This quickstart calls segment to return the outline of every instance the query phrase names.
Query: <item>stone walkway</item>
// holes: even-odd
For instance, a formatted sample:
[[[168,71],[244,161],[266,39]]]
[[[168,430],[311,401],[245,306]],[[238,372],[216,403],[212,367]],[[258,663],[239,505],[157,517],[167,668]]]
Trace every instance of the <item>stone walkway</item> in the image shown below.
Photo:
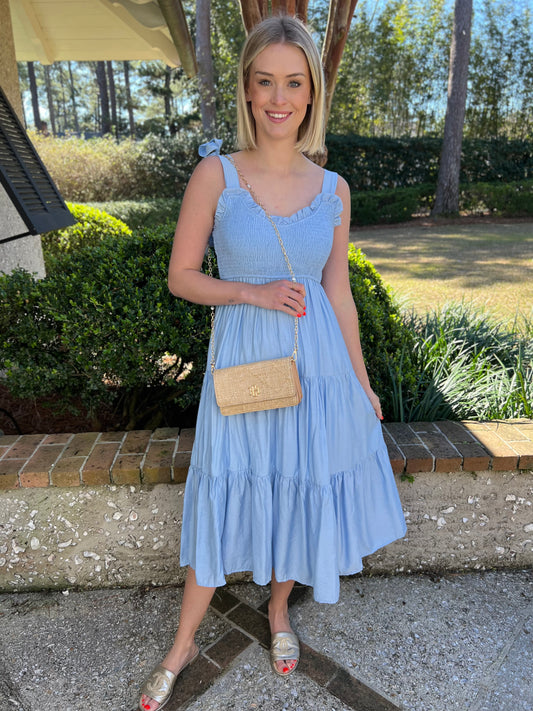
[[[296,587],[290,610],[292,625],[302,641],[302,657],[298,670],[286,680],[271,673],[268,658],[269,633],[265,612],[270,589],[249,583],[220,588],[196,636],[202,655],[184,672],[165,711],[389,711],[531,711],[533,704],[533,571],[506,571],[435,576],[354,577],[342,578],[339,603],[325,606],[314,602],[309,588]],[[175,633],[182,588],[165,587],[63,593],[57,592],[0,595],[0,701],[2,707],[24,711],[90,711],[96,709],[135,711],[140,684],[153,666],[162,659]]]

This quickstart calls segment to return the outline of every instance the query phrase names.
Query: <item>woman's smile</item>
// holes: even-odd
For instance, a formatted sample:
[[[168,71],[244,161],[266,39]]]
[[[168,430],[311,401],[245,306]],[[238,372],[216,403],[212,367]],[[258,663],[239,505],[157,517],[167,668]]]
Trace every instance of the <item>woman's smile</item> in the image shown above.
[[[275,112],[270,112],[266,111],[267,115],[273,122],[282,122],[290,116],[292,114],[289,112],[282,113],[278,112],[274,113]]]

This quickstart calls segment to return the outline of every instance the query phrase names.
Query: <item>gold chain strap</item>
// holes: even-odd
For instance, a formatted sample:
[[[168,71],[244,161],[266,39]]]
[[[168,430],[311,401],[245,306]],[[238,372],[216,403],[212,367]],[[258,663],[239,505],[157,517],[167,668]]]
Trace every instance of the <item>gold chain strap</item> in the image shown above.
[[[250,184],[245,177],[231,155],[223,155],[233,166],[236,170],[239,177],[250,192],[254,200],[263,210],[267,218],[270,222],[276,234],[285,260],[290,273],[292,282],[297,282],[282,239],[276,224],[265,208]],[[215,368],[214,339],[214,316],[215,308],[211,305],[211,329],[212,333],[211,340],[211,372],[214,372]],[[298,349],[298,317],[294,317],[294,349],[291,357],[296,361]],[[208,251],[208,263],[209,275],[212,276],[212,258],[210,248]]]

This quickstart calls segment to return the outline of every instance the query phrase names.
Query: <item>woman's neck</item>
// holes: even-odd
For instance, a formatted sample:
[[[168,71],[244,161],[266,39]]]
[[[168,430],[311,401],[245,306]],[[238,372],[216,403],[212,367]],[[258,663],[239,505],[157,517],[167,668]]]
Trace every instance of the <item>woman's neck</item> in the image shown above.
[[[292,143],[288,145],[284,142],[273,144],[269,142],[268,144],[259,144],[255,150],[246,152],[248,157],[257,167],[266,172],[276,173],[281,176],[289,174],[295,170],[300,169],[305,165],[306,161],[305,157],[297,150]]]

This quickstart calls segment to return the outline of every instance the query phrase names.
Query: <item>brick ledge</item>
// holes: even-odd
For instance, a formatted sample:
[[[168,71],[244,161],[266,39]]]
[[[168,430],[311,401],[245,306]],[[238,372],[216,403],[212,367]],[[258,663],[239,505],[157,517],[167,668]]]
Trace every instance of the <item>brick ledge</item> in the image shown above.
[[[186,481],[195,429],[160,428],[154,431],[144,430],[124,432],[36,435],[0,435],[0,490],[30,487],[67,487],[88,485],[180,483]],[[387,423],[382,426],[394,474],[407,476],[420,472],[438,472],[533,469],[533,419],[480,422],[455,422],[451,421],[404,423]]]

